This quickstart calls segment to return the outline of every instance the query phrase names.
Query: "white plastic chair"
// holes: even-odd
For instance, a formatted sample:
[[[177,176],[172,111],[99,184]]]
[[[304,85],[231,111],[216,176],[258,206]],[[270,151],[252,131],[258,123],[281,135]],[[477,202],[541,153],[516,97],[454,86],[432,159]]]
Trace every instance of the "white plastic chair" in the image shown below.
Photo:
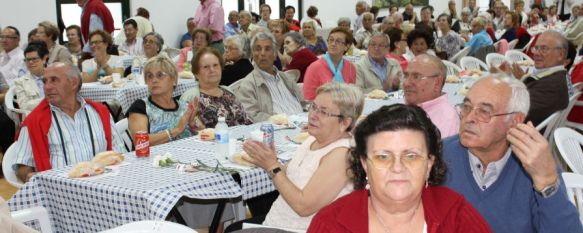
[[[488,70],[488,66],[485,63],[478,59],[474,57],[471,57],[467,56],[460,59],[460,66],[462,70],[483,70],[487,71]]]
[[[128,120],[129,119],[125,118],[115,123],[115,127],[118,133],[121,137],[127,150],[128,151],[132,151],[133,146],[133,142],[129,131],[128,128]]]
[[[551,133],[555,128],[556,123],[561,113],[562,112],[558,111],[554,113],[553,113],[542,122],[537,125],[536,128],[536,129],[540,131],[540,130],[545,129],[543,135],[546,139],[550,141],[550,137]]]
[[[446,66],[447,70],[447,75],[458,75],[461,70],[461,68],[454,63],[446,60],[442,60],[443,64]]]
[[[455,55],[448,59],[451,62],[455,64],[459,64],[459,60],[463,57],[467,56],[469,53],[471,49],[472,48],[468,46],[464,48],[457,53]]]
[[[101,232],[104,233],[126,233],[130,232],[141,233],[164,233],[168,232],[177,233],[195,233],[198,232],[186,226],[172,222],[164,221],[142,220],[144,221],[131,222],[115,228]]]
[[[572,129],[565,127],[557,128],[554,133],[554,138],[558,149],[560,154],[571,170],[575,173],[583,175],[583,151],[581,147],[583,144],[583,135]]]
[[[507,61],[508,61],[511,63],[513,63],[525,60],[534,65],[534,61],[529,56],[522,52],[518,50],[508,50],[505,55]]]
[[[12,167],[15,163],[16,157],[16,143],[13,143],[6,151],[3,158],[2,163],[2,168],[4,177],[8,183],[15,187],[20,188],[24,185],[24,183],[18,179],[15,172]]]
[[[508,47],[509,51],[514,49],[516,46],[519,40],[517,39],[515,39],[513,40],[508,43]]]
[[[583,123],[573,122],[567,120],[566,125],[567,126],[578,129],[578,130],[583,131]],[[583,90],[583,82],[581,82],[576,84],[575,83],[574,87],[577,91],[582,92]],[[574,107],[583,107],[583,100],[576,100],[573,106]]]
[[[168,47],[169,48],[164,49],[164,51],[168,56],[170,59],[174,59],[176,56],[177,58],[181,51],[181,50],[176,48],[172,48]]]
[[[47,210],[41,206],[30,208],[17,211],[11,212],[11,216],[14,220],[22,223],[32,221],[37,219],[40,224],[40,229],[42,233],[52,233],[52,229]]]
[[[15,98],[14,88],[9,88],[5,95],[5,98],[4,103],[6,107],[6,111],[8,116],[14,121],[17,127],[20,125],[21,121],[23,121],[27,114],[31,113],[30,112],[25,110],[19,109],[14,106],[14,96]]]
[[[488,67],[493,67],[491,66],[497,67],[505,61],[506,61],[506,57],[505,56],[498,53],[489,53],[486,57],[486,63]]]
[[[583,224],[583,175],[573,173],[563,172],[562,177],[564,181],[567,192],[568,197],[573,204],[577,207],[579,212],[580,220]]]
[[[534,40],[537,37],[533,36],[532,36],[528,43],[523,47],[521,51],[524,53],[526,53],[528,49],[532,44]]]

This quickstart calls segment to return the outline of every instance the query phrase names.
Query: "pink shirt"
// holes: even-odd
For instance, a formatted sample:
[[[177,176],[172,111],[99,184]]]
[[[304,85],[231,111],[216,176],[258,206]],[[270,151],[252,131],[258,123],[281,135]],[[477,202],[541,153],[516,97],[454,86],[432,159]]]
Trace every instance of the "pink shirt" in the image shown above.
[[[333,80],[333,74],[324,58],[320,58],[319,60],[315,61],[308,67],[304,76],[304,87],[303,85],[304,99],[311,101],[316,98],[316,90],[322,85]],[[344,63],[343,62],[342,74],[344,82],[348,84],[354,84],[356,80],[356,69],[354,65],[346,59],[343,59]]]
[[[426,111],[433,124],[435,124],[441,133],[441,137],[444,138],[454,135],[458,134],[459,130],[460,119],[458,114],[454,107],[448,103],[448,96],[446,92],[439,97],[435,99],[427,101],[418,105],[420,107]]]
[[[188,53],[192,51],[192,47],[185,47],[180,50],[180,52],[178,60],[176,64],[178,73],[179,72],[181,72],[184,70],[184,66],[186,63],[190,63],[190,61],[188,58]],[[191,55],[194,56],[194,55],[195,54]]]
[[[218,2],[214,0],[205,0],[200,2],[201,4],[196,10],[193,22],[198,26],[196,27],[208,28],[212,34],[211,38],[211,42],[215,42],[224,39],[224,10]]]

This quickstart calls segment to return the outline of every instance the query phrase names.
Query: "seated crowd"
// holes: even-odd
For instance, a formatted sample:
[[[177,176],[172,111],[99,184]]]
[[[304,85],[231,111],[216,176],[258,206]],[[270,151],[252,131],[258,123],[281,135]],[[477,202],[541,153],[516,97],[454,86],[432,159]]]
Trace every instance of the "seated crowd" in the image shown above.
[[[194,16],[186,21],[187,30],[176,49],[154,30],[143,7],[138,15],[123,22],[123,35],[113,39],[108,14],[99,14],[101,27],[91,27],[82,16],[81,27],[73,25],[66,28],[69,44],[58,45],[59,28],[52,21],[39,22],[22,50],[19,30],[11,25],[2,29],[0,37],[0,101],[4,102],[6,91],[12,89],[17,107],[28,112],[15,136],[16,162],[13,168],[19,179],[26,183],[38,172],[67,166],[91,159],[97,153],[109,150],[128,152],[115,126],[115,103],[98,103],[80,96],[82,86],[115,75],[137,79],[134,69],[141,70],[149,96],[135,100],[121,116],[127,118],[130,135],[143,131],[148,133],[151,147],[193,136],[203,129],[214,128],[222,116],[229,127],[263,122],[278,114],[294,115],[307,112],[309,137],[299,146],[288,164],[279,164],[275,149],[253,140],[245,140],[242,147],[255,165],[268,173],[277,191],[259,198],[266,209],[251,212],[252,218],[230,225],[226,231],[237,231],[245,221],[272,227],[315,232],[583,232],[577,208],[568,200],[561,166],[551,153],[552,145],[534,128],[552,114],[567,107],[576,83],[583,81],[582,51],[575,51],[583,42],[583,5],[572,5],[570,17],[557,13],[557,6],[532,5],[529,12],[524,12],[524,1],[517,0],[512,10],[499,0],[493,1],[491,10],[480,12],[473,0],[457,14],[456,1],[450,0],[445,12],[434,14],[433,6],[423,6],[419,18],[410,3],[401,11],[394,5],[387,16],[379,17],[366,1],[357,1],[355,21],[341,17],[327,35],[320,35],[321,24],[316,6],[310,6],[304,19],[294,20],[295,8],[287,5],[283,19],[270,19],[271,6],[262,4],[257,22],[250,11],[231,11],[225,24],[223,9],[216,0],[202,0]],[[533,68],[525,70],[517,63],[504,62],[491,68],[472,85],[459,106],[451,104],[444,86],[450,73],[444,61],[466,51],[467,55],[483,59],[490,53],[505,53],[513,43],[534,61]],[[402,93],[405,103],[382,107],[367,116],[363,115],[366,94],[378,91]],[[198,84],[177,97],[173,93],[183,75],[194,77]],[[583,121],[583,109],[574,108],[571,119]],[[77,0],[97,4],[102,0]],[[0,151],[6,151],[8,144],[1,143]],[[130,65],[123,59],[132,57]]]

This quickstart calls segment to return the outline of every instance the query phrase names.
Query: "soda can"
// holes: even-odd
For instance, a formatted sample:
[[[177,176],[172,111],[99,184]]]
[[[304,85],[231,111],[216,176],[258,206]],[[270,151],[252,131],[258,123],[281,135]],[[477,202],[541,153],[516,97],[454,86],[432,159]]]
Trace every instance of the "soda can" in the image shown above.
[[[261,130],[263,133],[263,143],[268,146],[275,150],[274,130],[274,128],[273,124],[269,123],[263,123],[260,128],[260,132]]]
[[[150,154],[149,136],[148,132],[144,131],[140,131],[135,133],[134,138],[135,153],[137,157],[148,157]]]

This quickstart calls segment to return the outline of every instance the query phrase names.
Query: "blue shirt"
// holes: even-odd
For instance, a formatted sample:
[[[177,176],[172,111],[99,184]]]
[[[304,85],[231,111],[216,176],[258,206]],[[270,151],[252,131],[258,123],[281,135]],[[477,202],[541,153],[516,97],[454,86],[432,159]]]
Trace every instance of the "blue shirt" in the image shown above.
[[[230,23],[226,23],[224,27],[225,32],[224,33],[224,37],[226,38],[232,36],[237,35],[240,28],[240,25],[238,24],[235,26]]]
[[[192,40],[192,38],[191,34],[187,32],[188,33],[186,33],[181,37],[180,44],[180,48],[185,48],[182,45],[183,42],[186,41]]]
[[[386,78],[387,74],[388,59],[386,57],[385,60],[384,65],[382,65],[373,60],[369,55],[368,58],[372,66],[373,71],[381,81],[381,84],[387,77]]]
[[[478,33],[474,34],[471,39],[467,42],[465,46],[467,47],[471,47],[470,53],[468,54],[472,55],[475,51],[478,48],[483,46],[492,45],[493,43],[492,39],[490,37],[486,31],[487,30],[483,30]]]

